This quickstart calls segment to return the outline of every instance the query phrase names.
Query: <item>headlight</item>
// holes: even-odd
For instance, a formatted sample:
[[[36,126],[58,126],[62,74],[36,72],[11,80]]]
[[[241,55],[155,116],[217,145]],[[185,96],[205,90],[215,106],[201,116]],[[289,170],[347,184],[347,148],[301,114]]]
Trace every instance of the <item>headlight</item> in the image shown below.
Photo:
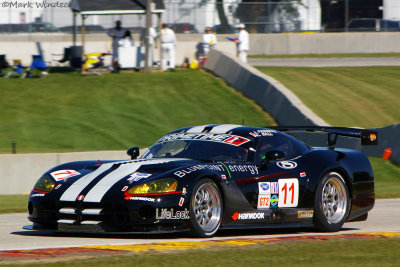
[[[43,175],[36,183],[34,187],[34,190],[36,190],[44,192],[49,192],[54,188],[55,184],[55,182],[53,178],[47,175]]]
[[[133,187],[128,190],[128,194],[133,194],[131,195],[140,194],[152,194],[161,193],[172,192],[176,191],[177,187],[177,180],[176,180],[172,178],[166,178],[168,179],[164,179],[147,183]]]

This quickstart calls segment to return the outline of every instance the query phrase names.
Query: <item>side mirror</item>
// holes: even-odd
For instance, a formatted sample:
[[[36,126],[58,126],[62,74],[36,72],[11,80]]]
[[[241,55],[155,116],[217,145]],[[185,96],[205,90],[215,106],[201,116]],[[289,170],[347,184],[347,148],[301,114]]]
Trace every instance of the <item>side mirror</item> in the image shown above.
[[[276,150],[272,150],[267,152],[266,152],[264,160],[263,160],[259,166],[260,171],[261,170],[265,170],[269,162],[273,160],[282,160],[286,158],[286,156],[284,152]]]
[[[127,150],[127,154],[132,158],[130,159],[137,159],[137,158],[139,155],[139,148],[137,147],[132,147]]]

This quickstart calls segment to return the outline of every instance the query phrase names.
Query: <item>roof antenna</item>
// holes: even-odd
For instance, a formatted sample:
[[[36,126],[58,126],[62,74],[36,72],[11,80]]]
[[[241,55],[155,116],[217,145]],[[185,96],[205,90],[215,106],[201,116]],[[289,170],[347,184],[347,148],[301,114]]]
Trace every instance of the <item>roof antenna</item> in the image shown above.
[[[244,127],[245,122],[244,118],[243,120],[242,118],[242,124]]]

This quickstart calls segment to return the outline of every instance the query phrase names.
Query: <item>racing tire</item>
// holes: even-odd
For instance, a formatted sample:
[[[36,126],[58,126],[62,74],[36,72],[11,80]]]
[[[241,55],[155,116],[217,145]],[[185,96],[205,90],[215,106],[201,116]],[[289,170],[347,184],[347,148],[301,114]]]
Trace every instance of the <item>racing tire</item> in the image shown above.
[[[340,230],[347,218],[350,211],[350,205],[349,192],[345,182],[341,175],[336,172],[330,172],[322,178],[317,187],[314,204],[314,209],[313,224],[317,230],[325,232],[336,232]]]
[[[206,178],[201,180],[194,186],[190,204],[190,226],[192,235],[199,237],[210,237],[214,235],[218,230],[221,224],[223,211],[223,204],[221,194],[219,190],[217,185],[210,179]]]

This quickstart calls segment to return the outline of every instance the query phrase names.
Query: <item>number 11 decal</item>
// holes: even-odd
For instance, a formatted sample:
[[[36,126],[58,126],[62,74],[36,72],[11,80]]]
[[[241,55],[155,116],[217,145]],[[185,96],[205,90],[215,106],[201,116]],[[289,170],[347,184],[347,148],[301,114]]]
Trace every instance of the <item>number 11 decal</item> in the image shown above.
[[[299,193],[299,188],[298,179],[280,179],[278,180],[279,186],[279,196],[278,207],[297,207],[298,203]]]

